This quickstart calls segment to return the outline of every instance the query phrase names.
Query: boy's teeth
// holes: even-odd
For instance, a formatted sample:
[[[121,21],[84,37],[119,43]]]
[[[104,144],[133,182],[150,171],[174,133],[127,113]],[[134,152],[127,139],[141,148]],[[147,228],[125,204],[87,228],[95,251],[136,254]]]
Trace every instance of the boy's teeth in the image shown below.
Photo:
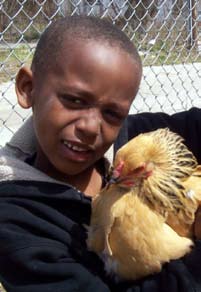
[[[87,150],[85,149],[84,149],[74,145],[74,146],[70,143],[66,141],[64,141],[64,145],[65,145],[69,148],[75,151],[84,152]]]

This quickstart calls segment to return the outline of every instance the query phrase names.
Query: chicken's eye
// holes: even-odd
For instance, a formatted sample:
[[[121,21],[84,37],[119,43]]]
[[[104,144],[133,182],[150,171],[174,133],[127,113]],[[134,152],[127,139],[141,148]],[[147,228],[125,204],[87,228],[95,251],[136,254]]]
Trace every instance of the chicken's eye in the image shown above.
[[[137,174],[142,173],[145,169],[145,165],[142,165],[136,168],[132,171],[133,174]]]

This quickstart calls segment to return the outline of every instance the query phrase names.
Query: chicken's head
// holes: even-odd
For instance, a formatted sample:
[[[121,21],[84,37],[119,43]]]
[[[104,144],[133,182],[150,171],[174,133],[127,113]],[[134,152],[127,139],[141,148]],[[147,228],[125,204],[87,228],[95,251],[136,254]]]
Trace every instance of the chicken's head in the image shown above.
[[[138,135],[127,143],[117,151],[113,165],[113,170],[111,174],[110,183],[115,183],[123,187],[127,187],[128,188],[138,186],[144,184],[145,187],[151,184],[159,190],[169,188],[170,185],[174,185],[174,189],[177,188],[179,181],[189,176],[195,170],[197,163],[193,155],[183,143],[183,139],[178,135],[166,128],[164,129],[160,129],[151,132]]]
[[[154,144],[150,141],[150,137],[144,136],[145,135],[140,135],[130,141],[121,148],[120,148],[116,154],[112,169],[109,184],[113,183],[117,184],[122,187],[129,188],[137,186],[144,180],[150,177],[154,171],[155,165],[154,163],[156,159],[155,150]]]
[[[127,188],[131,188],[139,185],[142,180],[146,179],[150,176],[152,175],[152,164],[141,163],[141,165],[136,168],[125,171],[125,165],[126,165],[124,161],[120,161],[113,169],[110,177],[109,184],[113,184],[113,183],[117,184],[122,187]]]

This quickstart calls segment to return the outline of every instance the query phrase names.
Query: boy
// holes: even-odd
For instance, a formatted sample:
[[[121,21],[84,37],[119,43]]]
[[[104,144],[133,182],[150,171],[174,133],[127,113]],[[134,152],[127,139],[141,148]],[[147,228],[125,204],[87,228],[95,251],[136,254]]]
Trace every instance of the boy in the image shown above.
[[[199,240],[192,253],[184,259],[173,262],[165,266],[162,272],[136,283],[123,283],[117,284],[105,274],[102,262],[96,255],[86,249],[86,231],[83,224],[89,224],[91,196],[96,195],[105,183],[108,162],[104,155],[107,150],[111,157],[111,146],[116,139],[115,149],[127,141],[127,136],[134,135],[136,118],[132,116],[127,126],[125,120],[138,89],[142,71],[140,58],[134,46],[124,34],[107,21],[94,18],[73,16],[59,20],[52,24],[41,37],[34,56],[31,69],[25,67],[20,70],[16,79],[16,90],[19,104],[26,109],[32,107],[33,117],[16,134],[8,145],[1,150],[0,163],[0,253],[0,279],[8,292],[81,291],[188,291],[201,291],[200,280],[201,274],[198,263],[201,256]],[[160,126],[161,115],[157,120]]]

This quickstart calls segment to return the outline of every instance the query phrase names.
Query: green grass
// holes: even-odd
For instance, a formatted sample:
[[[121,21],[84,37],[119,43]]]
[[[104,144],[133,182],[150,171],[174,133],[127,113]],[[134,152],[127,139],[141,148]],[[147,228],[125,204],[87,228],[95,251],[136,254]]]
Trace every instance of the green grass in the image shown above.
[[[175,45],[173,41],[167,41],[163,42],[162,40],[158,40],[154,45],[144,44],[138,49],[143,53],[141,57],[142,57],[143,65],[146,66],[154,65],[157,66],[164,65],[181,64],[186,63],[201,62],[201,52],[198,51],[196,46],[191,47],[193,48],[188,48],[186,44],[185,43],[181,44],[176,44]]]
[[[162,41],[152,46],[148,45],[143,45],[143,47],[140,47],[140,51],[144,53],[141,56],[144,66],[148,66],[152,65],[158,66],[163,64],[164,65],[190,63],[197,62],[201,62],[201,53],[194,49],[189,50],[183,46],[179,45],[172,49],[170,45],[164,45]],[[32,59],[33,53],[33,49],[31,49],[26,45],[19,45],[15,48],[0,48],[0,83],[8,81],[15,78],[15,76],[19,69],[23,64],[30,65]]]
[[[156,65],[154,66],[167,65],[180,64],[197,62],[201,62],[201,55],[197,50],[193,49],[190,51],[186,49],[186,50],[181,47],[182,48],[177,47],[179,48],[171,50],[163,49],[158,51],[156,50],[152,50],[152,49],[146,53],[146,52],[142,55],[142,59],[144,67],[145,66],[151,66]]]

